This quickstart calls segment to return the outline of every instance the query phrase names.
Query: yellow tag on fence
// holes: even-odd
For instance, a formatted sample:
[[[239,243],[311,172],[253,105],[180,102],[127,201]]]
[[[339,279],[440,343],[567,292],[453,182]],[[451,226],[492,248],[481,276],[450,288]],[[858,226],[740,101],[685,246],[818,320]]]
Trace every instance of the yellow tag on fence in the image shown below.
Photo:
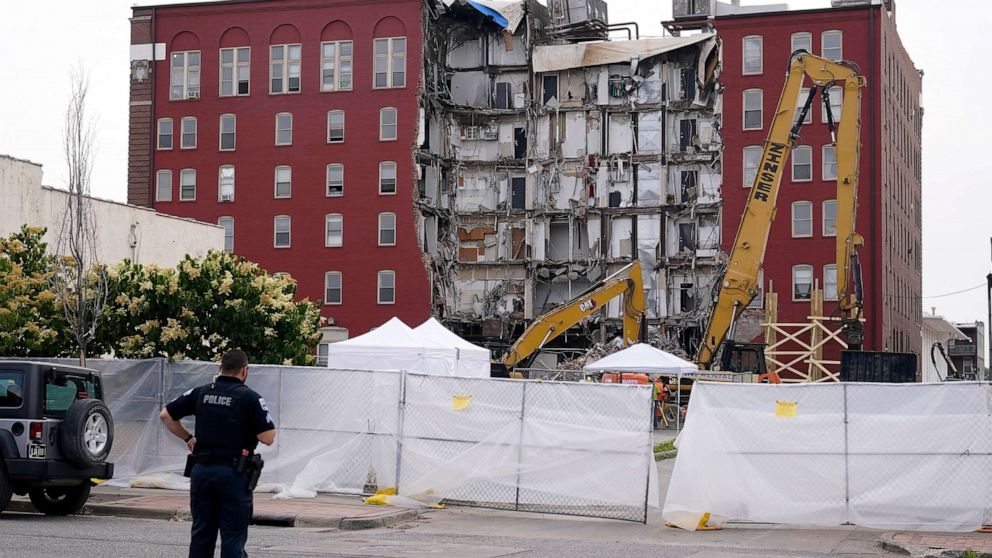
[[[794,417],[797,413],[797,402],[776,400],[775,415],[779,417]]]
[[[454,395],[452,402],[452,409],[456,411],[464,410],[468,407],[471,401],[472,396],[468,395]]]

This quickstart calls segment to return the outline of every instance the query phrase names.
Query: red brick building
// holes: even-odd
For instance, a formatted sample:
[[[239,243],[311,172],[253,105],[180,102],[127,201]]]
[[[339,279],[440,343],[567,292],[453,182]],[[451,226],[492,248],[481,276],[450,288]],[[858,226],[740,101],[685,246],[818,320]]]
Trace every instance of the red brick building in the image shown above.
[[[418,86],[421,63],[421,2],[417,0],[236,0],[201,4],[177,4],[133,8],[132,24],[128,202],[168,213],[220,224],[227,229],[228,250],[258,262],[271,272],[290,273],[298,282],[298,296],[324,303],[324,315],[355,336],[395,315],[414,326],[430,315],[428,278],[417,240],[412,203],[415,193],[413,150],[417,138]]]
[[[864,349],[921,352],[921,105],[922,73],[915,68],[897,33],[894,2],[835,2],[831,8],[784,12],[784,5],[746,7],[717,3],[710,22],[722,39],[724,175],[722,245],[729,254],[768,128],[782,89],[790,53],[801,48],[827,58],[857,62],[868,83],[862,94],[861,137],[857,229],[866,241],[860,253],[864,277],[866,329]],[[779,295],[779,322],[805,322],[810,311],[809,294],[813,280],[824,289],[826,315],[836,310],[835,239],[831,215],[835,218],[836,168],[821,100],[817,99],[784,175],[765,260],[763,290],[771,281]],[[673,28],[697,26],[705,21],[705,2],[691,2],[683,7],[677,0]],[[832,103],[835,117],[839,112],[840,97]]]

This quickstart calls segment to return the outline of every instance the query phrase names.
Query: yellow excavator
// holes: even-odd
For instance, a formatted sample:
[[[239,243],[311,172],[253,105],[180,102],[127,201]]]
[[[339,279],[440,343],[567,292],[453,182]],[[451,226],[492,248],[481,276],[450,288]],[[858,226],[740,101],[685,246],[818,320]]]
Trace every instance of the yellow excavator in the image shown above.
[[[698,348],[696,361],[702,370],[711,368],[721,346],[720,370],[765,373],[764,344],[732,342],[733,328],[738,318],[759,291],[758,280],[775,211],[782,174],[817,91],[822,91],[823,105],[835,147],[837,171],[837,194],[836,251],[839,310],[843,330],[850,348],[860,350],[863,338],[861,273],[857,250],[863,243],[863,238],[855,232],[860,141],[861,89],[867,84],[857,66],[849,62],[834,62],[800,50],[792,54],[784,86],[745,207],[726,270],[720,282],[704,335]],[[843,94],[839,122],[835,125],[828,92],[835,87],[841,87]],[[804,80],[808,76],[813,84],[797,117],[796,110]]]
[[[623,343],[625,347],[637,343],[639,339],[642,321],[645,315],[645,302],[640,261],[634,261],[598,283],[572,300],[549,311],[535,319],[503,355],[501,359],[493,363],[493,376],[519,377],[512,369],[533,358],[542,347],[600,309],[617,296],[623,296]]]

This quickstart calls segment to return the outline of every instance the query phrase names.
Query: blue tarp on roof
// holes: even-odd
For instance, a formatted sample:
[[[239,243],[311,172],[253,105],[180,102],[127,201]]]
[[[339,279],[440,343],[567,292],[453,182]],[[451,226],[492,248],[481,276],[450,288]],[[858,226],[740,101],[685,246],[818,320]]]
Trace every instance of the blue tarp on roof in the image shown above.
[[[509,25],[509,21],[502,15],[493,9],[471,0],[468,0],[468,4],[475,8],[482,13],[490,17],[503,28],[507,28]]]

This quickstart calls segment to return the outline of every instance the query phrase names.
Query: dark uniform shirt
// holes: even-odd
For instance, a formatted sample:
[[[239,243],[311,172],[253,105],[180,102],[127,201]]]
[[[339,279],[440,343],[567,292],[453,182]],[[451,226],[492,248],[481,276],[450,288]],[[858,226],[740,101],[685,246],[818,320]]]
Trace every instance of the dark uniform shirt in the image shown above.
[[[190,390],[166,405],[166,409],[172,419],[177,421],[186,416],[195,415],[196,419],[195,437],[196,441],[195,453],[199,455],[238,456],[244,449],[253,452],[258,443],[257,435],[276,428],[263,397],[246,386],[237,378],[220,375],[214,382]]]

